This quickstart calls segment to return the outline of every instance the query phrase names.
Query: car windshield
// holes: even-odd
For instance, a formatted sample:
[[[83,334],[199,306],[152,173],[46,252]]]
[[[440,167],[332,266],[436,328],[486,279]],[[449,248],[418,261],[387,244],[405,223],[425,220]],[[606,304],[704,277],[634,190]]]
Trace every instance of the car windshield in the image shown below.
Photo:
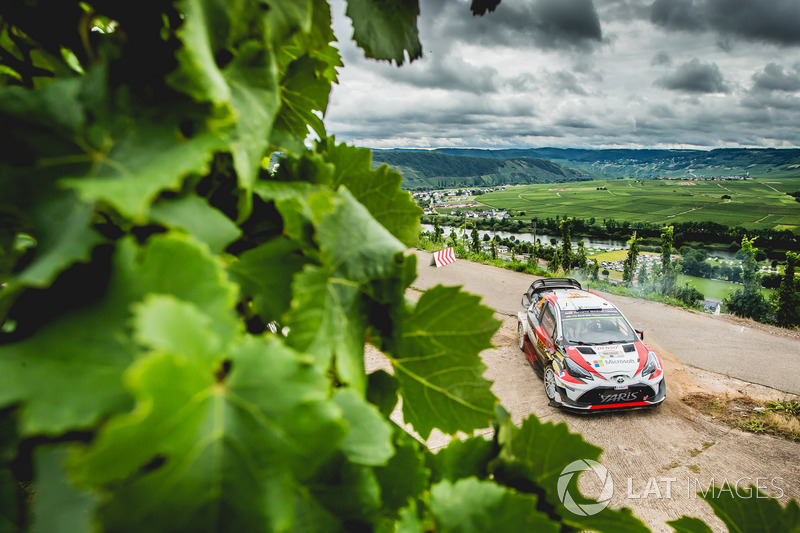
[[[567,344],[572,344],[596,345],[601,344],[617,344],[636,341],[638,338],[635,332],[624,318],[620,315],[614,316],[594,316],[562,318],[563,338]]]

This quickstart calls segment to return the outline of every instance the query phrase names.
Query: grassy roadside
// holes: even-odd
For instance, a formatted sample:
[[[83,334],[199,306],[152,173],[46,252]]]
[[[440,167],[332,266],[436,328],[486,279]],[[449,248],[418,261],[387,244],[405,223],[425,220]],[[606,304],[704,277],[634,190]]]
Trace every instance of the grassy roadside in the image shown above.
[[[706,393],[692,393],[681,398],[683,402],[716,420],[720,421],[728,425],[748,432],[771,435],[800,443],[800,401],[790,400],[774,400],[760,401],[747,396],[714,395]]]

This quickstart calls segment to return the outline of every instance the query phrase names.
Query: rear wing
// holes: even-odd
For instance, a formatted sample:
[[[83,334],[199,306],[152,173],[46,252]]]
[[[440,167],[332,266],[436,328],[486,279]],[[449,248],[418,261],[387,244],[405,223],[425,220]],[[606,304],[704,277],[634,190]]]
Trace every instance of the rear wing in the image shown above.
[[[558,289],[571,289],[582,290],[580,283],[576,280],[571,278],[542,278],[534,281],[523,296],[520,304],[524,307],[528,307],[538,294]]]

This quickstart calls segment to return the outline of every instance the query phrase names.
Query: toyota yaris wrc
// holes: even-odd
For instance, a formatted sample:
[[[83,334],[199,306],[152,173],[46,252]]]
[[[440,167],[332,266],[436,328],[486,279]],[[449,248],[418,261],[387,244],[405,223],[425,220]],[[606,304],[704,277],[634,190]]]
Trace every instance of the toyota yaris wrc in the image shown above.
[[[660,358],[642,340],[619,310],[607,300],[593,293],[584,291],[577,280],[566,278],[536,280],[522,297],[522,304],[527,310],[518,314],[519,345],[538,375],[543,378],[545,391],[551,405],[572,410],[593,411],[650,407],[660,405],[666,397],[666,385]]]

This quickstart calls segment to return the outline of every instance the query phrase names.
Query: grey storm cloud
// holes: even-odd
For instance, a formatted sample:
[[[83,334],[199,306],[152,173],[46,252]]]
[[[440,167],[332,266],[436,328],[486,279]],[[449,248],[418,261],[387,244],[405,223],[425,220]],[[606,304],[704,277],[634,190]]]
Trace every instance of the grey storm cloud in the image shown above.
[[[497,45],[526,48],[590,50],[602,43],[603,35],[599,17],[591,0],[548,0],[506,1],[501,3],[493,13],[484,17],[473,17],[460,3],[450,2],[446,7],[436,0],[423,0],[421,4],[422,22],[428,25],[425,33],[437,40],[469,42],[490,46]],[[433,13],[437,15],[425,21],[425,13]]]
[[[675,71],[656,80],[655,85],[668,89],[690,93],[728,93],[729,89],[718,66],[714,63],[704,63],[694,57],[692,60],[682,64]]]
[[[400,83],[407,84],[422,88],[433,88],[462,91],[478,94],[492,93],[497,91],[495,80],[498,72],[492,67],[477,67],[468,63],[459,57],[453,57],[441,54],[429,54],[427,62],[416,62],[401,69],[389,66],[381,69],[386,78]]]
[[[784,46],[800,46],[800,3],[796,0],[655,0],[651,7],[650,20],[655,24],[669,30],[692,31],[713,30],[724,36],[720,44],[730,44],[730,37],[742,38],[748,40],[772,43]]]
[[[562,70],[548,75],[547,77],[551,87],[560,92],[564,92],[564,91],[579,95],[585,96],[589,94],[580,84],[575,76],[570,72]]]
[[[762,71],[752,76],[755,83],[754,88],[761,90],[770,91],[796,92],[800,91],[800,64],[795,65],[793,74],[784,72],[783,67],[775,63],[769,63]]]
[[[673,63],[671,57],[666,51],[660,51],[651,59],[651,65],[660,66],[669,66]]]

